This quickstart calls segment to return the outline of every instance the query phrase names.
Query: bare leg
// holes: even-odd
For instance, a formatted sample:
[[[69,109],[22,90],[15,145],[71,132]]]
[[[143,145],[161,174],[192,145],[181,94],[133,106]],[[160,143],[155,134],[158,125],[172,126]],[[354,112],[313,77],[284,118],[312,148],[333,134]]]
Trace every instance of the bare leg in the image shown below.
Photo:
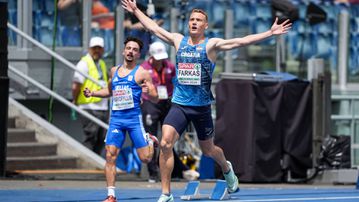
[[[234,172],[234,171],[230,162],[227,163],[227,162],[222,149],[219,147],[214,145],[213,141],[213,137],[209,139],[204,141],[199,141],[199,143],[202,149],[204,155],[208,156],[215,160],[221,167],[223,174],[227,184],[228,190],[229,193],[233,193],[238,191],[238,179]]]
[[[159,160],[160,170],[162,189],[162,193],[165,194],[169,194],[171,190],[170,185],[171,180],[171,176],[173,169],[174,166],[173,149],[175,142],[179,139],[179,135],[173,127],[169,125],[163,125],[162,128],[162,137],[160,145],[160,153]]]
[[[136,150],[139,156],[139,157],[143,163],[149,163],[152,159],[154,152],[154,148],[153,144],[149,144],[149,145],[145,147],[139,148]]]
[[[201,148],[204,155],[210,157],[216,161],[220,166],[222,170],[224,173],[228,172],[230,168],[229,167],[226,161],[223,150],[219,147],[215,145],[214,146],[213,138],[210,138],[210,139],[202,141],[203,140],[199,140],[199,144]]]
[[[110,146],[106,146],[106,159],[105,172],[107,184],[107,187],[113,187],[115,186],[116,172],[116,159],[118,155],[120,150],[116,147],[112,145],[108,145]]]

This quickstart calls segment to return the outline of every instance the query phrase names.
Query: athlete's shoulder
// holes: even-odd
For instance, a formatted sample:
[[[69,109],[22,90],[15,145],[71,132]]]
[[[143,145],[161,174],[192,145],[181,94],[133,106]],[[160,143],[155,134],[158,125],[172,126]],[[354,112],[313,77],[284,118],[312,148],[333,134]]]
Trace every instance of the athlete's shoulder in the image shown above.
[[[115,73],[119,66],[113,66],[110,71],[111,73],[112,78],[113,77]]]
[[[150,78],[150,74],[148,70],[144,69],[140,64],[136,72],[135,73],[135,79],[138,84],[142,83],[143,81],[144,80]]]
[[[173,42],[176,50],[178,50],[178,48],[179,48],[182,41],[185,37],[181,34],[177,33],[174,33],[173,36]]]
[[[147,70],[141,65],[140,64],[137,70],[136,75],[138,75],[142,77],[144,75],[149,74],[148,70]]]
[[[211,38],[208,40],[207,47],[207,51],[210,51],[216,49],[217,44],[224,39],[220,38]]]
[[[138,66],[138,70],[136,71],[147,71],[144,66],[143,64],[139,65]]]
[[[114,71],[116,71],[117,70],[119,66],[114,66],[112,67],[111,68],[111,72]]]
[[[218,43],[220,41],[224,39],[218,38],[210,38],[209,37],[208,42],[209,45]]]
[[[173,33],[174,40],[177,41],[181,41],[185,36],[179,33]]]

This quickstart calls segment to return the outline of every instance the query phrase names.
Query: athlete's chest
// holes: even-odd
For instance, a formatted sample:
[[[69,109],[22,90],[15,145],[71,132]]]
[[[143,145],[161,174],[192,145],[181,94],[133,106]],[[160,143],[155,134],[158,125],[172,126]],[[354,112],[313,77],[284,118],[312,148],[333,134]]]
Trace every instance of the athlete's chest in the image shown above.
[[[117,73],[119,77],[124,78],[128,76],[132,71],[132,69],[123,68],[119,68]]]

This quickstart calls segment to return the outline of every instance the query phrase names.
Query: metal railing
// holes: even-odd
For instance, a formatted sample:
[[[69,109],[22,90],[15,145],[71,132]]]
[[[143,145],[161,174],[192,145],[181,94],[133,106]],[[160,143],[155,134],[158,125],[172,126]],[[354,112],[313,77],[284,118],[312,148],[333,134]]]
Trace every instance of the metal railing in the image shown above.
[[[67,100],[60,95],[52,91],[40,83],[21,72],[14,67],[10,65],[9,66],[9,71],[24,79],[40,89],[46,93],[50,95],[65,105],[75,110],[82,115],[94,122],[100,126],[105,129],[108,129],[109,125],[105,123],[99,119],[95,117],[89,113],[80,108],[71,102]]]
[[[49,95],[53,96],[56,99],[65,105],[75,110],[79,113],[97,124],[102,127],[106,129],[108,129],[108,124],[105,123],[99,119],[70,102],[64,98],[60,95],[52,91],[40,83],[26,75],[22,72],[18,70],[14,67],[10,65],[9,66],[9,71],[13,72],[13,73],[29,82],[43,91]],[[101,83],[87,74],[83,72],[78,70],[75,65],[70,62],[63,57],[42,44],[31,37],[17,28],[13,25],[7,22],[7,26],[12,30],[41,49],[45,52],[52,56],[73,70],[78,72],[83,76],[89,79],[100,86],[105,87],[104,84]]]
[[[83,76],[89,79],[93,82],[102,87],[106,87],[101,83],[95,79],[89,76],[88,74],[78,70],[74,64],[67,60],[63,57],[37,41],[33,38],[20,30],[13,25],[9,23],[7,23],[8,28],[9,28],[15,32],[41,49],[45,52],[52,56],[73,70],[78,72]]]

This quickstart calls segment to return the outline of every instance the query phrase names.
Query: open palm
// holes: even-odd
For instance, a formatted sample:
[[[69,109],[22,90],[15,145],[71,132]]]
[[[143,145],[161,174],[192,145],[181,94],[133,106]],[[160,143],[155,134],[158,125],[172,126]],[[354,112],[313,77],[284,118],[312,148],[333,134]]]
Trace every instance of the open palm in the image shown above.
[[[292,22],[291,24],[289,19],[288,19],[282,23],[281,24],[277,24],[278,22],[278,17],[276,17],[275,21],[272,26],[271,29],[271,31],[273,35],[278,35],[287,33],[291,28]]]
[[[122,6],[124,9],[131,13],[133,13],[136,8],[137,8],[136,4],[136,0],[121,0]]]

